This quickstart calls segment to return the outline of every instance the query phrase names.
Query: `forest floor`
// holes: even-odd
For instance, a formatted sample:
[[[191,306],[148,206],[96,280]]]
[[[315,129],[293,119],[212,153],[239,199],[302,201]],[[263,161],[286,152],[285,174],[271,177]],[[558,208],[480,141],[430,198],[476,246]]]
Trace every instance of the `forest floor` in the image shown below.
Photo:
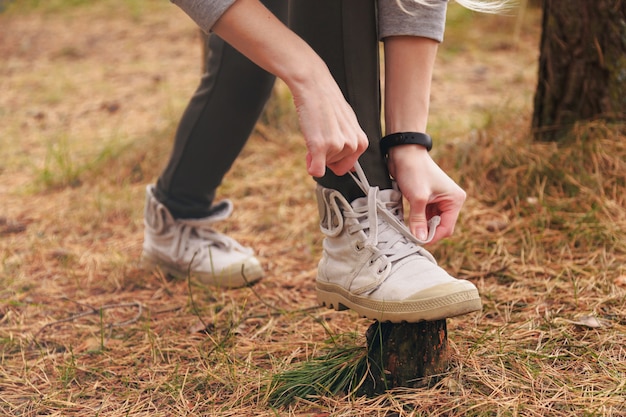
[[[433,157],[469,194],[454,237],[428,248],[451,274],[476,283],[485,305],[482,312],[448,320],[451,360],[447,374],[432,388],[392,390],[373,399],[322,391],[284,406],[271,403],[270,379],[337,348],[362,345],[369,322],[349,311],[337,312],[317,306],[314,283],[321,242],[312,180],[306,176],[303,142],[288,92],[280,82],[251,139],[220,188],[218,197],[233,199],[236,211],[219,229],[255,249],[267,275],[254,287],[231,290],[210,289],[192,279],[176,279],[138,267],[143,235],[143,206],[146,185],[154,182],[165,164],[180,115],[198,83],[201,69],[200,33],[188,17],[166,0],[48,1],[0,2],[0,45],[0,363],[0,414],[26,416],[201,416],[306,416],[618,416],[626,414],[626,139],[625,126],[596,122],[578,125],[563,143],[533,143],[530,126],[540,35],[540,10],[528,7],[505,16],[477,15],[450,4],[447,33],[436,64],[429,129],[436,141]]]

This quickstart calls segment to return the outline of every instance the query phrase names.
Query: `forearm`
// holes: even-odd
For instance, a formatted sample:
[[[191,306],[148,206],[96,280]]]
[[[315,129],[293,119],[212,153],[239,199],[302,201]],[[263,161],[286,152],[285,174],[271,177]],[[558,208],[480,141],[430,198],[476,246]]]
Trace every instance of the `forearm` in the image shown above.
[[[351,169],[358,158],[368,146],[368,139],[359,125],[357,118],[323,60],[317,55],[309,45],[284,25],[257,0],[237,0],[215,23],[211,29],[227,42],[262,68],[282,79],[287,85],[292,93],[301,128],[307,147],[307,169],[310,175],[322,178],[328,166],[336,175],[344,175]]]
[[[431,86],[434,64],[439,43],[434,40],[422,37],[404,36],[392,36],[384,39],[385,57],[385,128],[387,134],[406,131],[419,132],[426,132],[429,108]]]
[[[217,21],[211,30],[217,34],[251,60],[264,69],[282,79],[295,95],[310,87],[321,79],[333,80],[325,64],[309,45],[289,29],[257,0],[237,0]]]
[[[399,132],[426,132],[430,97],[430,89],[438,42],[431,39],[420,37],[397,36],[385,38],[385,117],[387,134]],[[452,232],[465,197],[465,192],[436,165],[423,145],[403,145],[390,148],[388,163],[390,173],[396,180],[403,195],[410,204],[409,227],[413,234],[423,241],[426,237],[428,232],[427,220],[434,215],[441,216],[441,223],[437,230],[433,241],[449,236]]]

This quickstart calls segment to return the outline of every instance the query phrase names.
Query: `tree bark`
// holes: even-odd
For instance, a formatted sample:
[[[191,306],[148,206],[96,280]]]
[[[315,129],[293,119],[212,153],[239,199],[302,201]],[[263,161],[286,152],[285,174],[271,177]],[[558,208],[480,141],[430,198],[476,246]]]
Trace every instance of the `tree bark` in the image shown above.
[[[446,319],[429,322],[393,324],[388,322],[382,323],[376,322],[370,326],[366,333],[369,368],[369,374],[360,389],[358,394],[370,396],[382,393],[388,389],[399,387],[415,388],[428,386],[437,381],[440,376],[447,370],[449,358]]]
[[[543,0],[543,25],[540,49],[538,84],[534,102],[533,127],[536,139],[549,141],[558,140],[575,122],[599,118],[623,121],[626,117],[626,0]]]

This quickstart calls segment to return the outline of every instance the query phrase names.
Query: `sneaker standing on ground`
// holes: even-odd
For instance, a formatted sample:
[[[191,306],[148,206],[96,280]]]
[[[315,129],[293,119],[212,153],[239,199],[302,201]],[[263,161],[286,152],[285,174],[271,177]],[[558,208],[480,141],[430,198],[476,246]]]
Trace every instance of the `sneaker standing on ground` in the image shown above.
[[[207,70],[179,125],[172,154],[155,187],[147,188],[144,252],[143,259],[149,265],[160,265],[169,273],[186,274],[188,269],[206,282],[231,288],[260,279],[263,273],[251,251],[208,226],[231,213],[230,202],[214,204],[215,191],[246,142],[270,94],[275,74],[285,82],[293,96],[307,149],[307,171],[317,181],[322,230],[326,236],[317,281],[319,301],[335,308],[350,308],[365,316],[379,320],[402,321],[436,320],[481,309],[478,293],[472,283],[448,276],[421,245],[428,241],[430,219],[430,240],[434,242],[451,235],[466,194],[429,157],[426,132],[431,80],[437,48],[443,37],[446,2],[378,0],[290,0],[288,17],[284,0],[207,0],[174,0],[209,36]],[[385,43],[385,115],[387,156],[381,151],[379,39]],[[410,205],[408,229],[402,221],[401,194],[406,197]],[[388,135],[409,131],[409,136]],[[348,173],[356,166],[358,177]],[[342,250],[351,256],[338,257]]]

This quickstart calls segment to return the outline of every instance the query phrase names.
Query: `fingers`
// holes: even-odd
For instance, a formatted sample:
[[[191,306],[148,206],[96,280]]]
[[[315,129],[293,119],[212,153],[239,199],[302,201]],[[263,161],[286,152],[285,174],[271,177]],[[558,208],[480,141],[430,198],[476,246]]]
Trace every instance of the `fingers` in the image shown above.
[[[294,101],[300,124],[300,127],[305,139],[307,148],[307,155],[306,159],[308,173],[315,177],[322,177],[327,167],[339,176],[344,175],[352,169],[360,155],[367,149],[368,143],[367,137],[360,126],[353,110],[346,101],[341,91],[330,75],[327,80],[324,76],[320,83],[312,83],[313,88],[302,90],[300,95],[294,93]],[[329,88],[320,88],[326,83]]]
[[[419,240],[426,241],[428,234],[428,220],[435,215],[440,216],[441,220],[430,243],[434,243],[453,234],[455,225],[461,209],[461,204],[456,203],[463,200],[458,196],[456,200],[435,201],[428,204],[423,204],[423,200],[418,201],[414,204],[410,204],[410,209],[408,221],[410,230]]]
[[[354,166],[356,162],[363,152],[367,149],[368,141],[364,132],[360,131],[348,136],[339,138],[335,141],[311,141],[307,155],[307,169],[309,174],[315,177],[319,177],[323,176],[327,167],[337,175],[342,176],[349,172]]]
[[[325,173],[326,167],[332,170],[336,175],[340,176],[345,174],[352,169],[352,168],[363,151],[358,148],[351,150],[351,148],[345,148],[341,152],[337,153],[331,151],[327,152],[310,149],[307,154],[307,170],[309,174],[314,177],[322,177]]]
[[[418,199],[414,202],[409,201],[410,208],[408,220],[409,225],[409,229],[413,235],[422,241],[426,241],[428,234],[428,229],[426,213],[426,199]]]
[[[358,159],[367,148],[368,144],[368,140],[364,132],[361,131],[356,134],[356,140],[348,146],[344,146],[341,152],[327,159],[327,165],[336,175],[341,176],[346,174],[352,170]]]
[[[435,243],[440,240],[452,235],[462,206],[466,198],[466,194],[462,189],[457,187],[456,189],[450,191],[446,194],[437,196],[425,205],[423,212],[419,203],[411,206],[411,210],[419,210],[419,212],[411,213],[409,217],[414,216],[416,224],[412,230],[419,239],[424,240],[418,236],[418,233],[428,232],[427,220],[436,215],[440,217],[440,222],[430,243]]]
[[[409,203],[408,227],[412,234],[420,240],[425,241],[429,233],[428,226],[428,220],[435,216],[440,216],[440,222],[436,229],[433,239],[428,243],[434,243],[442,239],[452,235],[461,209],[466,197],[466,192],[452,182],[446,182],[446,187],[441,188],[436,191],[422,182],[419,186],[415,186],[410,193],[404,194]]]
[[[432,159],[424,148],[418,145],[408,145],[401,147],[395,147],[390,150],[388,162],[390,173],[396,180],[400,190],[408,202],[410,207],[408,219],[408,225],[411,232],[419,239],[423,241],[428,237],[428,220],[436,215],[440,216],[441,221],[435,232],[432,242],[436,242],[452,234],[462,206],[466,198],[466,192],[454,182]]]
[[[430,243],[434,243],[442,239],[452,235],[461,207],[463,199],[459,196],[455,197],[448,196],[437,198],[433,201],[427,197],[422,197],[416,196],[409,204],[410,209],[408,219],[408,226],[411,233],[421,241],[426,241],[428,237],[429,233],[428,221],[435,215],[440,216],[440,222]]]
[[[326,168],[327,167],[337,175],[340,176],[347,174],[354,166],[360,155],[362,154],[363,150],[357,149],[356,151],[348,152],[345,157],[333,156],[338,161],[330,163],[325,154],[308,152],[306,157],[307,165],[307,170],[310,175],[317,178],[324,176]]]
[[[313,154],[309,151],[306,156],[307,168],[308,174],[314,177],[321,177],[325,175],[326,162],[325,155],[319,153]]]
[[[454,212],[449,212],[441,213],[441,222],[436,231],[432,241],[430,242],[434,243],[453,234],[455,225],[458,218],[459,211]]]

